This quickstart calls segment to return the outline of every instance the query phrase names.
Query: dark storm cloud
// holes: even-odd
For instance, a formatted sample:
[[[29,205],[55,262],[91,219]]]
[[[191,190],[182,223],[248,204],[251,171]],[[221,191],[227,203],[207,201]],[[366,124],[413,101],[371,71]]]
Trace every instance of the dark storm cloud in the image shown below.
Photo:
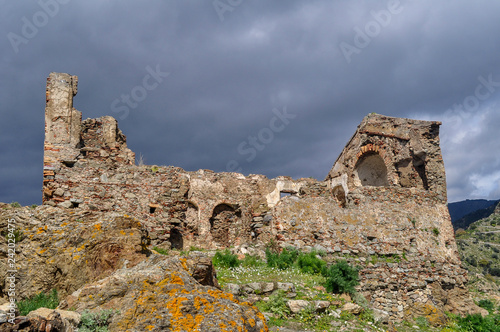
[[[325,1],[218,1],[231,7],[214,7],[214,1],[123,1],[117,2],[44,0],[40,1],[3,1],[1,14],[0,113],[1,146],[0,201],[19,201],[25,204],[40,203],[45,78],[52,71],[66,72],[79,76],[79,91],[74,102],[85,118],[109,115],[117,117],[131,149],[144,157],[147,164],[170,164],[193,170],[205,168],[223,171],[234,161],[244,174],[261,173],[271,177],[282,175],[323,179],[362,117],[371,112],[395,116],[443,120],[442,145],[447,169],[450,201],[474,197],[499,198],[498,105],[500,89],[463,114],[453,108],[473,94],[481,76],[500,82],[499,22],[496,16],[500,7],[498,1]],[[140,90],[147,74],[157,69],[170,75],[161,78],[142,100],[127,104],[122,98]],[[22,30],[26,21],[34,23],[34,19],[42,25],[24,42],[13,48],[8,36],[12,32],[23,37]],[[281,131],[272,130],[271,120],[285,108],[293,116]],[[260,135],[266,142],[259,141],[261,150],[250,154],[251,139]],[[45,22],[40,21],[46,11],[40,4],[58,4]],[[344,44],[356,50],[346,58]],[[118,111],[117,106],[126,107],[128,112]]]

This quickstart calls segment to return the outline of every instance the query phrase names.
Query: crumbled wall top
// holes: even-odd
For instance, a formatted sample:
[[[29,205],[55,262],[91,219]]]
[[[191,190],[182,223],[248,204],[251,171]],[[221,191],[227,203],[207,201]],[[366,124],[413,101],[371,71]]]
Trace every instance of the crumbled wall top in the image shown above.
[[[345,192],[349,192],[360,186],[386,186],[427,190],[437,193],[442,202],[446,202],[446,182],[443,162],[439,145],[439,130],[440,122],[415,120],[390,117],[377,114],[371,114],[365,117],[348,143],[336,161],[326,178],[332,187],[340,186]]]

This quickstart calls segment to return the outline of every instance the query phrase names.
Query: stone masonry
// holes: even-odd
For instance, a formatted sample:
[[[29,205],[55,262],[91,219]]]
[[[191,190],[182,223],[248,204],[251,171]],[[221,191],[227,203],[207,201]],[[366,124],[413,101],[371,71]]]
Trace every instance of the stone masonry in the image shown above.
[[[340,155],[324,181],[303,178],[296,180],[283,176],[271,179],[259,174],[246,176],[236,173],[217,173],[207,170],[189,172],[177,167],[135,165],[135,154],[126,146],[126,139],[114,118],[107,116],[82,121],[81,113],[73,108],[73,97],[77,92],[77,76],[51,72],[47,85],[43,196],[43,204],[72,209],[121,212],[141,220],[148,228],[153,245],[182,249],[192,246],[215,249],[246,245],[262,246],[272,240],[283,246],[290,245],[300,249],[316,248],[355,259],[362,267],[360,289],[374,308],[385,311],[395,319],[402,319],[408,308],[429,305],[456,312],[464,309],[457,303],[467,300],[464,284],[467,280],[466,271],[461,268],[447,205],[445,174],[439,143],[439,122],[411,120],[372,114],[365,117]]]

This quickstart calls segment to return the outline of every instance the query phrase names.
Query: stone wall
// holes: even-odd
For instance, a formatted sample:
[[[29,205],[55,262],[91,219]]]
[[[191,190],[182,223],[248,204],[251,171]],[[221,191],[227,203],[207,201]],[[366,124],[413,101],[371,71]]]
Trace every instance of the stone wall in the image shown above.
[[[81,121],[81,113],[72,108],[72,98],[76,94],[77,78],[71,75],[51,73],[47,86],[46,129],[44,165],[43,204],[72,209],[124,213],[141,220],[148,229],[153,245],[186,248],[193,246],[210,249],[247,245],[263,246],[272,239],[282,246],[290,245],[303,250],[314,248],[345,257],[363,267],[360,291],[364,292],[374,307],[387,311],[395,318],[402,319],[406,308],[419,303],[437,303],[435,297],[444,289],[462,290],[466,279],[465,270],[461,269],[446,201],[446,183],[438,136],[440,123],[394,118],[373,114],[363,120],[324,181],[283,177],[269,179],[262,175],[244,175],[236,173],[217,173],[207,170],[189,172],[177,167],[136,166],[134,153],[127,148],[125,135],[118,129],[116,120],[108,116]],[[442,299],[441,308],[450,301]]]

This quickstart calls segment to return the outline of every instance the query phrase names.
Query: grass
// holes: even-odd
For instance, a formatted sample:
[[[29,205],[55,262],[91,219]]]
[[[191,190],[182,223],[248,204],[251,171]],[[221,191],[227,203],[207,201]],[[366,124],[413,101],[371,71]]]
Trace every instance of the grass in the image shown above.
[[[42,292],[29,299],[23,300],[18,303],[18,307],[21,315],[24,316],[30,312],[39,308],[46,307],[44,308],[55,309],[59,305],[59,301],[57,291],[58,290],[54,289],[48,294]]]
[[[154,250],[160,254],[163,255],[168,255],[168,250],[158,247],[154,246],[156,247],[153,247],[153,251]]]
[[[222,285],[229,283],[242,284],[247,284],[253,282],[279,282],[299,284],[303,284],[309,287],[321,286],[326,279],[320,275],[313,275],[301,272],[298,268],[294,267],[284,270],[273,267],[263,266],[251,267],[241,266],[234,268],[221,268],[217,269],[217,275],[219,283]]]
[[[218,251],[216,253],[212,259],[212,262],[215,267],[219,268],[223,267],[224,268],[231,268],[238,267],[241,263],[237,256],[237,255],[232,254],[229,249],[226,249],[226,250],[222,252]]]

